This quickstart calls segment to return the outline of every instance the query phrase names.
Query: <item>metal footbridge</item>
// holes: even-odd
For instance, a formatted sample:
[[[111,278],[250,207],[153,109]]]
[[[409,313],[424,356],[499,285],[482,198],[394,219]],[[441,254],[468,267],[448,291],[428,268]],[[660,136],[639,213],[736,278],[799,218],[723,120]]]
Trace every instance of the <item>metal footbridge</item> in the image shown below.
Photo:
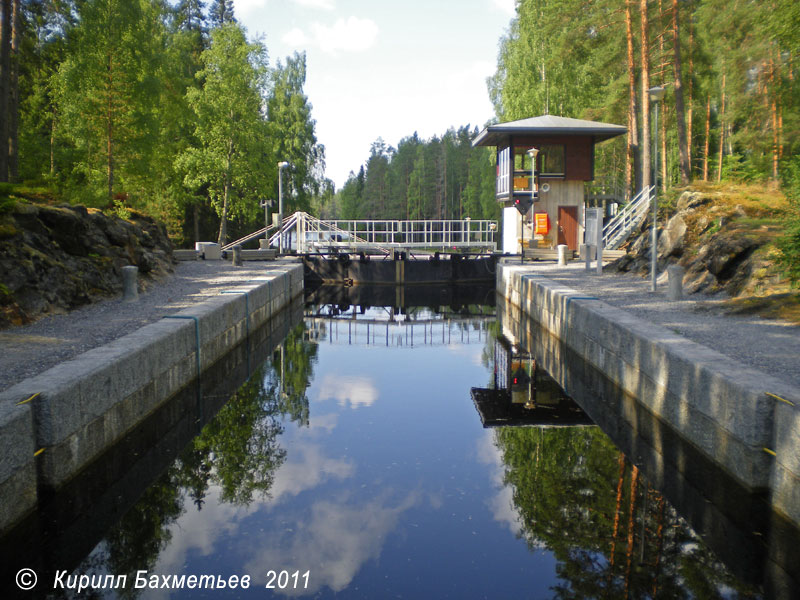
[[[221,250],[228,250],[256,239],[269,236],[269,246],[278,246],[282,235],[284,248],[292,248],[298,253],[341,251],[390,253],[394,249],[468,249],[496,251],[495,235],[497,230],[497,222],[488,220],[473,220],[468,218],[457,220],[322,220],[303,212],[297,212],[284,219],[280,228],[273,226],[259,230],[224,246]]]

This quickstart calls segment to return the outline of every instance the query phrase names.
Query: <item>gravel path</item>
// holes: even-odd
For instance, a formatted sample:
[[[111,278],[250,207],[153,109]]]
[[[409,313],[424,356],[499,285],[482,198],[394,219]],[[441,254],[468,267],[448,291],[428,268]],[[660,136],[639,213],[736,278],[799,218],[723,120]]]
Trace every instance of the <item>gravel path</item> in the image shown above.
[[[723,315],[720,301],[699,294],[691,295],[681,302],[671,302],[666,299],[667,284],[665,275],[659,280],[657,293],[650,292],[650,280],[631,274],[605,273],[598,277],[593,269],[588,274],[583,263],[574,262],[565,267],[545,263],[533,267],[545,277],[596,297],[611,305],[625,310],[645,320],[657,324],[795,386],[800,387],[800,327],[784,321],[763,319],[757,316]]]
[[[284,262],[245,262],[243,267],[233,267],[228,261],[192,261],[179,263],[172,275],[151,285],[148,291],[140,294],[137,302],[123,303],[120,297],[101,301],[62,315],[52,315],[27,326],[0,331],[0,391],[86,351],[123,336],[168,314],[172,314],[255,277],[260,276]]]

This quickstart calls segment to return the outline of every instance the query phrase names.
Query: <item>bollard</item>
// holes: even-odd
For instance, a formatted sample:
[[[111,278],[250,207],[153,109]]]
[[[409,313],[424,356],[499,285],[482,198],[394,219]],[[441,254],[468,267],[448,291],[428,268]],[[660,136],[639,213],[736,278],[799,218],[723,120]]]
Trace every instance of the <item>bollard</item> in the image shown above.
[[[585,270],[589,271],[591,267],[590,267],[593,256],[593,246],[586,244],[581,244],[579,248],[579,252],[580,256],[585,262]]]
[[[122,270],[123,296],[122,300],[126,302],[130,302],[138,300],[138,284],[137,280],[138,272],[138,267],[134,266],[124,266]]]
[[[668,278],[668,300],[673,301],[677,301],[683,299],[682,285],[685,269],[678,265],[672,265],[667,268]]]
[[[558,266],[566,266],[567,262],[567,258],[568,246],[563,244],[557,245],[558,259]]]
[[[233,266],[242,266],[242,249],[241,245],[236,245],[233,247],[232,258]]]

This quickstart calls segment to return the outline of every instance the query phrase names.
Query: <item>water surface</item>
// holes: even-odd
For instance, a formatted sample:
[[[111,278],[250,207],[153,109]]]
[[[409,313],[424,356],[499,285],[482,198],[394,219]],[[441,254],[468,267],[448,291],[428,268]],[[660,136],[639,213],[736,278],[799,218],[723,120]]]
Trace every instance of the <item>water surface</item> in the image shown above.
[[[69,571],[73,574],[129,574],[127,589],[94,593],[124,597],[219,597],[220,590],[131,590],[136,571],[169,576],[209,575],[251,577],[250,588],[225,591],[235,597],[302,596],[318,598],[537,598],[758,597],[757,580],[736,578],[665,499],[598,427],[593,425],[527,352],[502,337],[491,306],[459,305],[410,308],[368,308],[346,304],[309,307],[301,321],[176,458],[152,474],[140,498]],[[505,421],[490,421],[478,409],[473,388],[481,390]],[[565,407],[576,423],[549,418],[556,406]],[[264,589],[268,582],[285,588]]]

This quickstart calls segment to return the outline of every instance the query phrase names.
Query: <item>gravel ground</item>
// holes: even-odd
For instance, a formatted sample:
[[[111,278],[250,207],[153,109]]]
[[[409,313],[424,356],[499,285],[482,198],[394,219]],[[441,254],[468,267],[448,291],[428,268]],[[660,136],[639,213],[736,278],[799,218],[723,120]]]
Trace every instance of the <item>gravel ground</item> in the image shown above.
[[[245,262],[243,267],[233,267],[228,261],[193,261],[179,263],[172,275],[151,285],[149,290],[140,294],[137,302],[122,302],[120,297],[101,301],[62,315],[53,315],[26,326],[0,331],[0,391],[86,351],[123,336],[166,315],[172,314],[264,273],[283,262]]]
[[[688,296],[683,301],[671,302],[666,299],[667,285],[665,273],[659,280],[657,293],[650,292],[650,280],[631,274],[605,273],[599,277],[594,270],[587,273],[583,263],[574,262],[564,268],[547,262],[533,267],[545,277],[596,297],[611,305],[625,310],[645,320],[657,324],[795,386],[800,387],[800,327],[784,321],[763,319],[757,316],[726,315],[722,313],[721,300],[698,294]]]

